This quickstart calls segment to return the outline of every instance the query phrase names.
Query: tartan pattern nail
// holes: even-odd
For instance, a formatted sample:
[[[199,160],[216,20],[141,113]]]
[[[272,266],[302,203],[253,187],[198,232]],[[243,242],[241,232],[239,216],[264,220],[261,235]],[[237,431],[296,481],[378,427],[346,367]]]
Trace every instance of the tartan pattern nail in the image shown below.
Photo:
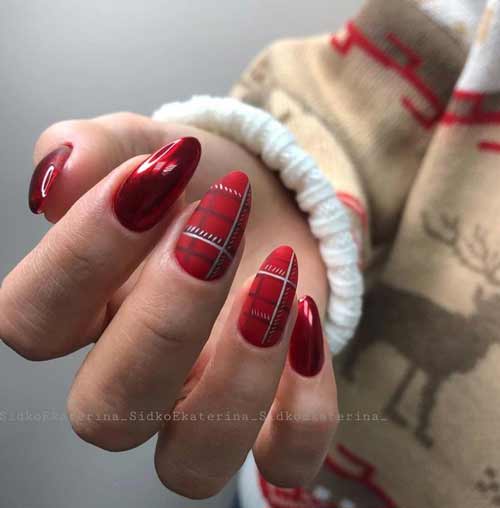
[[[247,177],[243,172],[236,171],[230,173],[211,186],[190,218],[176,245],[175,254],[180,265],[191,275],[202,280],[214,280],[220,278],[227,270],[236,254],[246,226],[251,206],[251,188]]]
[[[290,247],[282,246],[276,249],[269,255],[261,266],[253,282],[248,295],[244,303],[239,320],[239,329],[245,339],[256,346],[269,347],[277,343],[280,339],[286,325],[295,296],[298,279],[298,267],[295,253]]]

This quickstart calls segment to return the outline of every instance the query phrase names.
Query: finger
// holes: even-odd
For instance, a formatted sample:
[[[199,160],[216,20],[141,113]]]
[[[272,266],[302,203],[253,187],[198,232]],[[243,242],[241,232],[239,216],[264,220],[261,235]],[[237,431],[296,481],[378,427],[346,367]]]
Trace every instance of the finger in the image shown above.
[[[153,152],[165,143],[154,145],[150,126],[152,122],[149,118],[128,113],[118,113],[91,120],[73,120],[56,123],[44,131],[35,145],[34,156],[35,170],[31,181],[29,195],[29,205],[33,213],[45,213],[48,219],[54,222],[60,219],[78,199],[116,167],[134,156]]]
[[[127,279],[150,250],[162,232],[161,219],[168,221],[167,212],[181,193],[195,169],[200,157],[200,144],[195,138],[184,138],[160,150],[147,159],[137,158],[125,163],[80,199],[70,211],[44,238],[41,242],[5,279],[0,292],[0,338],[25,357],[38,360],[57,357],[73,351],[97,338],[106,322],[106,305],[110,297]]]
[[[215,333],[212,357],[200,381],[193,390],[175,409],[180,415],[188,414],[188,420],[168,422],[160,434],[156,452],[156,467],[159,477],[166,486],[176,492],[190,497],[203,498],[216,494],[235,473],[241,465],[254,442],[274,398],[286,357],[289,337],[296,313],[295,291],[298,275],[296,257],[291,247],[280,247],[271,253],[262,265],[251,286],[239,291],[227,320]],[[221,419],[216,415],[227,415]],[[196,415],[192,421],[189,415]]]
[[[251,196],[248,179],[244,173],[234,171],[212,186],[193,212],[192,207],[178,218],[152,253],[145,265],[138,282],[83,365],[76,379],[68,400],[68,408],[74,429],[83,439],[105,449],[118,450],[129,449],[142,443],[159,430],[163,420],[154,416],[168,414],[179,396],[183,384],[208,337],[228,294],[241,254],[238,248],[243,235],[249,212]],[[136,414],[153,414],[152,420],[138,420]],[[117,415],[118,421],[106,420],[99,415]],[[97,415],[91,422],[87,415]]]
[[[180,137],[193,136],[194,128],[189,133],[187,129],[173,128],[168,124],[157,122],[148,117],[136,114],[123,112],[105,115],[89,120],[74,120],[58,122],[44,131],[35,145],[34,156],[35,168],[30,186],[29,197],[29,205],[33,213],[44,213],[50,222],[57,222],[78,199],[116,167],[131,158],[146,153],[151,153]]]
[[[190,126],[155,121],[147,117],[130,113],[115,113],[88,120],[73,120],[56,123],[47,129],[40,137],[36,144],[34,154],[35,169],[30,187],[29,199],[30,207],[34,213],[44,213],[47,219],[54,223],[61,219],[75,202],[113,169],[132,157],[146,153],[151,153],[180,137],[197,137],[204,147],[199,167],[188,190],[188,201],[198,200],[215,179],[220,178],[233,169],[233,160],[240,160],[250,167],[255,166],[255,160],[239,146],[226,139]],[[265,186],[258,191],[267,192]]]
[[[314,300],[308,296],[299,300],[298,317],[290,342],[289,360],[284,370],[273,406],[260,432],[253,450],[256,462],[263,476],[274,485],[291,488],[305,486],[316,477],[326,457],[337,423],[337,397],[332,362],[325,360],[328,350],[323,337],[319,314]]]

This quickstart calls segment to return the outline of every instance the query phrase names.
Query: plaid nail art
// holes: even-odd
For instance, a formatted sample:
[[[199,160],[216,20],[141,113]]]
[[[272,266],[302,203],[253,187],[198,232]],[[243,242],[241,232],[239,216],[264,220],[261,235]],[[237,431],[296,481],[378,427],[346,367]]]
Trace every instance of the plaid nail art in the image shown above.
[[[298,267],[295,253],[290,247],[282,246],[273,251],[262,264],[254,280],[242,309],[239,321],[239,329],[244,338],[253,344],[262,347],[269,347],[277,343],[280,339],[284,330],[295,296],[298,279]]]
[[[227,175],[212,185],[201,201],[188,222],[176,245],[175,254],[180,265],[191,275],[202,280],[212,280],[220,278],[226,271],[235,256],[246,226],[251,206],[251,188],[247,177],[243,172],[235,171]]]

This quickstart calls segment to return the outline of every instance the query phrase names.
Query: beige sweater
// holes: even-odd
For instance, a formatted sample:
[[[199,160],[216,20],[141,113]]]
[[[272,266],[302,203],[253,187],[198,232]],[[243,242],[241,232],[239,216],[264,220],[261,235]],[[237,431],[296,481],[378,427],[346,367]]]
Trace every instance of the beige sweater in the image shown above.
[[[444,24],[422,7],[426,0],[370,0],[356,18],[335,35],[277,42],[261,54],[235,86],[232,95],[266,110],[287,125],[328,176],[351,215],[355,237],[363,247],[363,263],[369,288],[362,323],[349,349],[335,359],[340,401],[341,421],[330,458],[316,484],[309,489],[282,490],[262,480],[257,487],[267,506],[366,508],[390,507],[489,508],[500,505],[500,258],[500,229],[496,223],[500,213],[500,2],[489,1],[472,47],[466,42],[464,23]]]

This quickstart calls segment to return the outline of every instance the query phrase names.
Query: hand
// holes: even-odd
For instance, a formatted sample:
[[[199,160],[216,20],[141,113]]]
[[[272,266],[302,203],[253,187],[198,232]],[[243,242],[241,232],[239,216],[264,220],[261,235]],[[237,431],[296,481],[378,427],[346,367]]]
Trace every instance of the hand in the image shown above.
[[[251,306],[247,299],[257,267],[267,258],[261,269],[269,265],[294,273],[293,259],[300,260],[299,294],[311,294],[323,310],[327,292],[325,271],[306,222],[289,195],[258,160],[233,143],[206,132],[184,126],[159,123],[142,116],[121,113],[86,121],[62,122],[51,127],[40,137],[35,150],[35,164],[58,147],[71,144],[73,148],[58,152],[64,169],[55,179],[43,173],[44,195],[32,193],[32,207],[42,210],[55,225],[36,248],[5,278],[0,293],[0,336],[11,347],[30,360],[43,360],[63,356],[96,341],[77,375],[67,403],[73,428],[85,440],[107,450],[125,450],[137,446],[159,432],[155,463],[160,478],[170,489],[190,497],[206,497],[217,493],[234,474],[252,447],[261,472],[274,484],[284,486],[304,485],[317,474],[327,450],[335,427],[336,393],[331,361],[319,363],[314,376],[301,375],[300,354],[286,362],[289,341],[297,313],[293,284],[286,284],[288,303],[278,310],[277,327],[265,337],[265,347],[259,347],[266,333],[252,319],[263,309]],[[233,167],[243,168],[252,182],[254,203],[244,243],[210,275],[202,266],[182,254],[187,236],[182,232],[197,207],[183,202],[198,199]],[[187,135],[199,139],[204,150],[199,166],[181,198],[161,215],[143,213],[140,219],[128,205],[138,195],[132,185],[121,187],[131,173],[148,158],[142,155]],[[305,317],[315,316],[314,305],[309,299],[301,304],[299,327],[312,332]],[[165,202],[178,196],[183,183],[176,182],[167,200],[162,184],[147,189]],[[232,173],[221,182],[238,187],[242,197],[245,180],[241,173]],[[248,416],[248,420],[205,420],[200,418],[224,414]],[[173,412],[197,416],[191,421],[172,421]],[[300,417],[291,421],[277,418],[283,411]],[[196,163],[179,154],[184,170]],[[203,207],[214,205],[211,197],[205,198]],[[281,244],[291,245],[295,251],[284,248],[273,250]],[[158,415],[152,419],[141,419],[142,414]],[[269,299],[279,300],[280,295],[271,294]],[[293,343],[300,353],[300,340]],[[270,275],[260,273],[256,281]]]

